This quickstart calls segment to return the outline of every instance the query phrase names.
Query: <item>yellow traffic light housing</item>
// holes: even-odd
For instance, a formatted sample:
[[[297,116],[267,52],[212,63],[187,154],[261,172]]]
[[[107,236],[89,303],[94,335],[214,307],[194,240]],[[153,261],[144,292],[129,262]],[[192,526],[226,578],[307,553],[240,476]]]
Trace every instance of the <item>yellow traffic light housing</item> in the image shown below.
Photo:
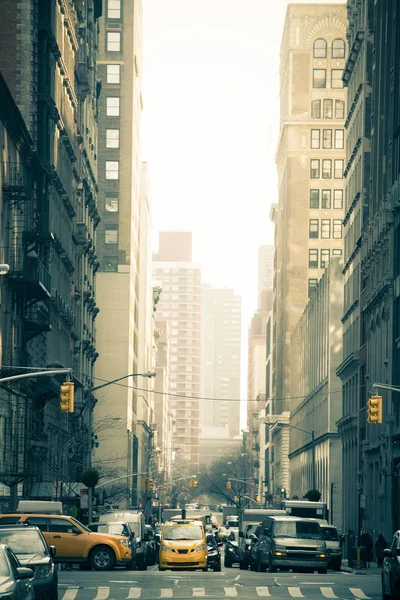
[[[148,480],[147,478],[143,478],[141,482],[141,486],[143,490],[147,489],[148,485]]]
[[[368,400],[367,407],[368,410],[367,415],[367,422],[373,424],[378,424],[382,423],[382,396],[373,396]]]
[[[74,383],[71,381],[65,381],[60,386],[60,411],[66,413],[66,412],[73,413],[74,411]]]
[[[166,490],[167,486],[167,482],[166,479],[164,479],[162,485],[162,489],[165,490]]]
[[[198,483],[197,480],[193,480],[193,487],[196,488]]]
[[[149,490],[153,490],[153,481],[152,479],[148,479],[148,488]]]
[[[227,481],[226,486],[227,489],[231,489],[232,486],[230,481]]]

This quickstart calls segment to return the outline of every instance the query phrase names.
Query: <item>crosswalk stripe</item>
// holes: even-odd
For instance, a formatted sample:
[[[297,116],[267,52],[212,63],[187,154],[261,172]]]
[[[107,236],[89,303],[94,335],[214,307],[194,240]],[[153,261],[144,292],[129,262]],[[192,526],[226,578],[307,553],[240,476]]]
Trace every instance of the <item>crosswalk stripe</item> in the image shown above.
[[[365,595],[365,594],[361,589],[357,588],[349,588],[351,593],[358,599],[363,600],[367,600],[371,597]]]
[[[141,594],[141,588],[139,588],[131,587],[129,591],[129,595],[127,596],[127,600],[136,599],[140,598]]]
[[[270,596],[269,590],[268,587],[264,587],[260,586],[261,587],[256,587],[256,589],[257,595],[263,597]]]
[[[288,593],[293,597],[299,598],[303,598],[304,597],[299,587],[288,587]]]
[[[75,596],[76,597],[79,590],[79,588],[75,587],[77,588],[68,588],[64,594],[62,598],[62,600],[75,600]]]
[[[337,598],[332,588],[324,587],[320,587],[322,595],[326,598],[334,599]]]
[[[234,587],[224,587],[225,595],[225,596],[230,597],[236,597],[237,595],[237,589]]]
[[[107,586],[99,586],[98,589],[97,594],[94,600],[106,600],[108,597],[110,592],[110,588]]]
[[[203,588],[193,588],[193,596],[197,597],[204,596],[205,596],[205,589]]]
[[[170,598],[173,596],[173,592],[171,588],[161,588],[160,593],[160,598]]]

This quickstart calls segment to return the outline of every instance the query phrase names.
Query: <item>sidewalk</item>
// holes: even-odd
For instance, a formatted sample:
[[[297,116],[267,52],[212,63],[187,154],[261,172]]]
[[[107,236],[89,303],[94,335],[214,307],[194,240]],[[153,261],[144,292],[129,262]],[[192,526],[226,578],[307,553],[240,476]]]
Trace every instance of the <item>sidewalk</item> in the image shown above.
[[[343,558],[341,569],[343,571],[360,575],[381,575],[381,568],[377,566],[376,561],[372,561],[369,568],[363,568],[359,569],[355,568],[350,568],[348,565],[348,560]]]

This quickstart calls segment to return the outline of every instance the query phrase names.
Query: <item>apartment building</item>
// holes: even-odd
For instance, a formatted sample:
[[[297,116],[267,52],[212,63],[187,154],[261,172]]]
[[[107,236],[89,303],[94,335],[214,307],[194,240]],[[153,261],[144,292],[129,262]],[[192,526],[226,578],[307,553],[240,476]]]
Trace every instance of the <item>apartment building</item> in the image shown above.
[[[162,289],[157,306],[157,318],[168,322],[170,330],[169,369],[169,386],[168,390],[171,410],[175,423],[173,433],[173,447],[180,450],[180,456],[196,469],[199,464],[200,400],[200,350],[201,302],[201,271],[200,266],[192,262],[192,233],[183,231],[160,231],[158,252],[153,257],[153,277]]]
[[[291,335],[313,291],[332,257],[342,255],[342,222],[344,214],[344,199],[343,178],[345,166],[344,127],[345,120],[346,92],[343,88],[342,76],[347,55],[346,32],[346,13],[344,5],[307,3],[288,5],[281,45],[280,78],[280,115],[281,125],[276,158],[278,174],[278,203],[272,214],[275,226],[275,270],[273,316],[273,414],[278,415],[290,412],[290,357]],[[285,457],[279,455],[280,437],[287,434],[284,427],[278,427],[274,434],[274,459],[281,464]]]
[[[202,284],[201,327],[201,372],[200,394],[202,398],[215,398],[220,400],[202,400],[200,415],[200,425],[203,435],[208,427],[227,429],[231,438],[239,434],[240,426],[240,376],[241,354],[241,298],[231,289],[217,289],[208,284]],[[223,431],[219,436],[224,437]]]
[[[46,0],[18,2],[4,0],[0,7],[0,52],[2,127],[1,154],[1,258],[10,268],[2,283],[1,365],[40,368],[52,366],[72,368],[75,387],[75,411],[73,415],[59,413],[59,388],[64,376],[26,379],[10,388],[2,386],[0,406],[0,470],[4,494],[11,496],[12,508],[20,495],[26,498],[56,498],[67,502],[85,467],[90,465],[92,445],[93,374],[97,356],[95,319],[99,310],[96,304],[95,274],[99,266],[96,251],[96,230],[99,220],[97,208],[97,132],[99,88],[96,71],[97,33],[102,4]]]

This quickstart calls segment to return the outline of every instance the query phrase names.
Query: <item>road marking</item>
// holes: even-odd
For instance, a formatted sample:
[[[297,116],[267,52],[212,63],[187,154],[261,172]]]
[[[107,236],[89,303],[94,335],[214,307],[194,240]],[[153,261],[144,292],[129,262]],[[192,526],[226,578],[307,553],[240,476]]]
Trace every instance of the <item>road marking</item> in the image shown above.
[[[268,587],[256,587],[256,591],[258,596],[263,596],[261,597],[270,596],[269,590]]]
[[[141,594],[141,588],[131,587],[129,591],[129,595],[127,596],[127,600],[140,598]]]
[[[205,589],[203,588],[193,588],[193,596],[197,597],[204,596],[205,596]]]
[[[161,588],[160,593],[160,598],[170,598],[173,596],[173,592],[171,588]]]
[[[235,577],[235,581],[239,580],[240,579],[240,575],[238,575]]]
[[[288,587],[288,593],[293,597],[299,598],[303,598],[304,597],[299,587]]]
[[[75,588],[68,588],[64,594],[62,600],[75,600],[75,598],[79,590],[79,588],[77,587]]]
[[[107,586],[99,586],[98,589],[97,594],[94,600],[106,600],[108,597],[110,592],[110,588]]]
[[[337,597],[333,591],[333,589],[331,588],[326,587],[322,587],[320,588],[322,595],[326,598],[337,598]]]
[[[237,589],[234,587],[224,587],[225,595],[225,596],[230,597],[237,597]]]
[[[352,594],[357,598],[363,600],[367,600],[371,597],[366,596],[364,592],[361,589],[357,588],[349,588]]]

